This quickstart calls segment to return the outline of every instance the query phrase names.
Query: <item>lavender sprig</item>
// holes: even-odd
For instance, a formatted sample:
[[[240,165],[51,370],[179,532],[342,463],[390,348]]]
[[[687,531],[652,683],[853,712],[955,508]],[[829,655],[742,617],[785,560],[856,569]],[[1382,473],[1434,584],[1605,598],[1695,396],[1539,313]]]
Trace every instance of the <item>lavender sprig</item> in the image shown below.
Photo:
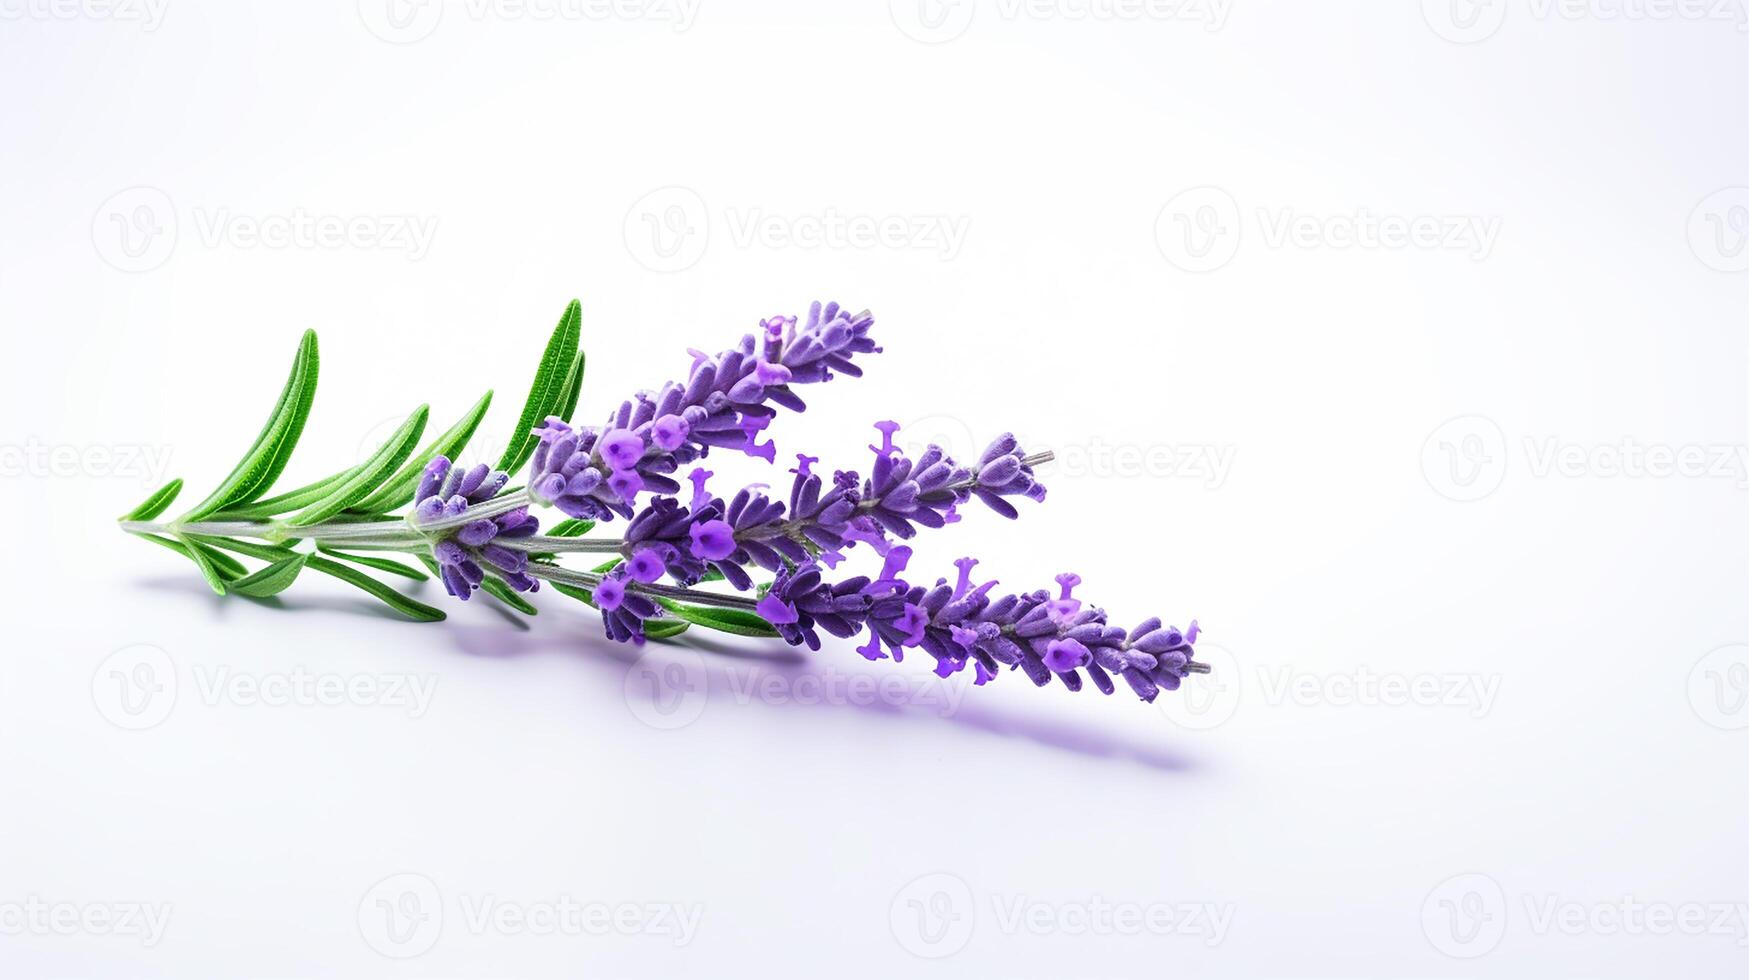
[[[897,423],[882,421],[868,471],[815,472],[819,458],[799,453],[785,494],[754,483],[724,498],[708,489],[713,473],[694,466],[687,495],[677,474],[720,448],[775,462],[776,448],[764,434],[778,409],[805,410],[794,387],[862,373],[855,357],[876,352],[870,315],[815,302],[805,320],[775,316],[715,357],[696,352],[686,379],[627,399],[598,427],[572,424],[583,375],[580,304],[571,303],[552,335],[499,466],[454,464],[492,400],[490,391],[453,426],[415,454],[427,417],[423,406],[368,458],[318,481],[268,497],[307,421],[319,370],[315,336],[306,334],[279,400],[255,444],[215,491],[179,519],[159,522],[183,486],[175,479],[121,519],[122,527],[191,559],[217,593],[270,597],[309,569],[347,581],[415,620],[438,620],[445,614],[369,576],[366,569],[423,580],[420,570],[380,556],[393,551],[415,556],[460,600],[482,590],[518,613],[537,612],[524,597],[544,582],[599,609],[608,638],[633,644],[698,626],[820,648],[823,634],[849,639],[864,633],[863,657],[901,661],[908,650],[925,650],[943,677],[971,668],[980,686],[1007,669],[1078,691],[1086,681],[1110,695],[1118,677],[1145,701],[1207,667],[1193,660],[1198,624],[1181,631],[1150,618],[1128,631],[1073,595],[1079,576],[1058,575],[1059,591],[994,595],[995,581],[972,584],[973,559],[961,559],[955,582],[914,583],[903,576],[912,553],[902,540],[956,523],[972,501],[1013,520],[1017,497],[1043,502],[1047,491],[1034,472],[1051,454],[1025,452],[1011,434],[998,437],[968,466],[932,444],[912,459],[893,444]],[[881,557],[880,573],[831,579],[830,573],[861,545]],[[571,518],[542,533],[532,505],[552,505]],[[611,555],[608,563],[587,571],[567,568],[566,554]],[[621,538],[590,536],[595,524],[617,518],[627,521]],[[523,465],[532,463],[526,488],[509,489]],[[252,572],[233,555],[266,563]],[[699,588],[719,580],[733,592]]]

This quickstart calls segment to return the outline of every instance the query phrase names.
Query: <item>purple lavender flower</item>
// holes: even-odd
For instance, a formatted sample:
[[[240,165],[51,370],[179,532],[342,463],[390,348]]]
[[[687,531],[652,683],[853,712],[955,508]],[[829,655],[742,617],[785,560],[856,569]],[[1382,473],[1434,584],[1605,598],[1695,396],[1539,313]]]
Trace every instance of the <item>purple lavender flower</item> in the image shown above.
[[[436,456],[427,465],[416,490],[413,523],[415,527],[443,520],[451,529],[433,541],[431,548],[447,593],[465,601],[484,580],[488,568],[516,591],[536,591],[540,583],[527,574],[528,553],[499,543],[502,539],[532,537],[540,524],[524,507],[490,517],[463,522],[470,508],[489,501],[506,485],[509,475],[480,464],[465,471],[452,465],[448,457]]]
[[[874,319],[867,312],[851,315],[835,304],[814,303],[806,323],[798,328],[795,317],[777,317],[762,321],[760,337],[749,334],[735,347],[713,357],[694,351],[694,362],[685,384],[670,382],[654,393],[641,393],[620,406],[602,429],[573,427],[552,417],[537,432],[540,442],[532,461],[530,496],[575,518],[605,520],[617,515],[631,519],[636,496],[644,490],[671,495],[681,489],[672,476],[681,465],[705,456],[712,447],[735,449],[772,461],[776,453],[771,441],[757,441],[778,406],[800,412],[806,407],[791,386],[828,381],[836,373],[860,376],[853,355],[880,351],[868,334]]]
[[[856,577],[828,584],[818,563],[806,562],[780,572],[758,609],[788,643],[819,649],[818,629],[843,638],[867,629],[870,641],[858,650],[870,659],[901,659],[904,648],[921,647],[937,660],[936,672],[944,678],[973,664],[976,684],[984,684],[1005,667],[1022,671],[1041,687],[1055,678],[1071,690],[1081,690],[1083,670],[1103,694],[1116,690],[1111,674],[1119,674],[1144,701],[1152,701],[1160,689],[1175,690],[1187,674],[1208,669],[1193,660],[1197,623],[1182,633],[1151,618],[1130,631],[1109,625],[1102,609],[1081,609],[1064,616],[1046,591],[990,598],[995,581],[972,586],[973,559],[960,559],[957,583],[939,579],[933,587],[913,586],[899,578],[910,550],[894,547],[879,578]]]
[[[592,599],[602,614],[606,635],[614,641],[641,644],[645,641],[644,622],[658,614],[658,607],[651,599],[628,588],[628,574],[624,564],[606,574],[592,591]]]

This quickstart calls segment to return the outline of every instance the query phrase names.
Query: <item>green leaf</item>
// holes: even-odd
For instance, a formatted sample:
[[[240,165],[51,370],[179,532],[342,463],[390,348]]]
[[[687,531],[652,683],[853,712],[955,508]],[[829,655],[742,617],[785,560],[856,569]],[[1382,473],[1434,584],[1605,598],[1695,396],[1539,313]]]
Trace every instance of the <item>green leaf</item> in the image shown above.
[[[299,527],[319,523],[356,504],[372,493],[411,453],[427,422],[430,409],[423,405],[367,460],[358,466],[348,478],[321,498],[285,521],[286,526]]]
[[[408,565],[388,558],[372,555],[362,555],[339,550],[324,544],[318,544],[317,549],[323,554],[339,559],[418,581],[424,581],[429,578],[426,574]]]
[[[596,522],[592,520],[572,518],[562,521],[555,525],[546,532],[546,536],[559,537],[570,537],[581,536],[588,533],[595,526]]]
[[[231,584],[230,588],[237,593],[254,598],[265,598],[275,595],[292,584],[304,567],[310,556],[300,553],[288,558],[277,561]]]
[[[517,473],[533,452],[538,440],[531,430],[559,407],[566,396],[565,388],[572,366],[577,360],[581,320],[580,302],[574,299],[567,307],[551,336],[541,359],[522,412],[496,468],[512,474]],[[581,367],[576,370],[577,382],[581,383]]]
[[[549,582],[550,586],[560,593],[583,602],[595,608],[591,590],[563,583]]]
[[[480,588],[505,605],[528,616],[538,615],[538,609],[505,583],[489,574],[481,583]]]
[[[249,520],[259,520],[302,508],[320,499],[358,470],[354,466],[294,490],[240,507],[227,508],[212,516],[218,519]]]
[[[688,605],[659,597],[651,597],[661,606],[676,616],[691,623],[708,628],[738,635],[764,637],[775,637],[779,635],[769,622],[756,614],[738,609]]]
[[[123,521],[148,521],[162,514],[175,500],[183,486],[183,479],[177,478],[172,480],[152,493],[148,498],[132,510],[117,519]]]
[[[492,400],[493,392],[488,390],[462,418],[421,451],[407,460],[406,464],[365,500],[355,505],[351,509],[375,513],[389,513],[411,503],[424,469],[432,458],[441,455],[454,461],[476,431]]]
[[[319,356],[315,331],[307,330],[303,336],[289,376],[271,415],[249,451],[213,493],[178,520],[184,523],[199,520],[224,508],[251,502],[267,491],[283,471],[301,434],[313,400],[319,372]]]
[[[424,622],[442,621],[446,617],[442,611],[403,595],[351,567],[318,555],[312,555],[307,558],[306,567],[340,579],[367,592],[408,618]],[[277,561],[295,554],[288,549],[229,538],[213,538],[212,543],[218,547],[254,557]]]
[[[247,574],[247,569],[239,562],[222,553],[205,546],[200,545],[204,556],[222,577],[229,579],[242,577]],[[186,541],[148,534],[140,534],[139,537],[167,548],[193,561],[199,562],[190,553],[191,549]]]
[[[647,620],[644,625],[645,634],[648,639],[657,640],[670,638],[684,632],[691,627],[691,623],[684,620],[676,619],[663,618]]]
[[[610,571],[622,563],[624,559],[617,556],[592,569],[593,573],[602,573]]]
[[[586,359],[584,352],[579,348],[570,366],[554,413],[568,423],[574,414],[579,398],[585,373]]]
[[[227,587],[222,577],[205,551],[194,542],[186,538],[181,538],[182,542],[185,546],[185,553],[197,566],[210,587],[217,595],[224,596],[227,592]]]

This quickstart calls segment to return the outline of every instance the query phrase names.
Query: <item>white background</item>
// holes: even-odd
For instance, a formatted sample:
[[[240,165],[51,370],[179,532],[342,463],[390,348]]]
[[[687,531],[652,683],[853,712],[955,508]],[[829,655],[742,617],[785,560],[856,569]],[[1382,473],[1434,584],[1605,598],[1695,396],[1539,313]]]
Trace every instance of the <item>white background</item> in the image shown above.
[[[411,5],[0,0],[0,229],[7,644],[0,666],[0,970],[8,976],[271,976],[1740,977],[1749,958],[1746,559],[1746,39],[1741,6],[1506,3],[1013,4],[1012,0]],[[549,592],[526,630],[479,602],[432,626],[395,621],[337,582],[302,580],[275,605],[214,598],[178,557],[118,534],[111,520],[172,474],[203,496],[254,436],[304,327],[322,332],[322,391],[286,486],[350,463],[422,400],[444,426],[488,386],[501,395],[479,441],[500,446],[547,332],[570,297],[583,300],[587,420],[772,315],[823,297],[874,310],[886,352],[770,430],[780,450],[861,468],[878,418],[964,451],[1008,427],[1061,454],[1047,502],[1011,525],[985,512],[918,541],[915,568],[947,574],[962,553],[1016,589],[1072,568],[1117,621],[1201,619],[1214,672],[1155,704],[1033,687],[1015,674],[979,690],[935,683],[923,662],[867,664],[844,642],[809,656],[755,641],[616,648],[588,610]],[[293,678],[357,685],[339,704],[263,703],[251,690]],[[722,454],[718,472],[751,481],[788,475]],[[155,933],[105,921],[139,906],[164,915]],[[277,236],[303,220],[338,222],[338,238]],[[431,696],[414,704],[370,686],[416,683]],[[567,902],[609,916],[547,922]]]

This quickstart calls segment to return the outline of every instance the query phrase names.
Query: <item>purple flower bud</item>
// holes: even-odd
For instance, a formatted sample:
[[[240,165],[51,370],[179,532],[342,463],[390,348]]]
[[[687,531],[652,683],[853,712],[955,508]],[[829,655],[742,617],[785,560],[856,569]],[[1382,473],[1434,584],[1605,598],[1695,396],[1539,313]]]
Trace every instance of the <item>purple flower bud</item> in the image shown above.
[[[684,418],[678,415],[666,415],[656,421],[651,428],[652,442],[664,452],[673,452],[685,443],[690,427]]]
[[[626,593],[625,586],[621,580],[613,577],[606,577],[600,581],[592,591],[592,597],[599,608],[606,611],[617,610],[624,601]]]
[[[1086,646],[1074,639],[1059,639],[1050,641],[1043,659],[1046,666],[1056,673],[1063,673],[1083,666],[1092,661],[1092,655]]]
[[[625,567],[629,577],[635,581],[648,584],[658,581],[664,573],[665,568],[664,563],[655,548],[645,548],[637,551],[627,562]]]
[[[643,440],[634,434],[623,429],[615,429],[604,434],[597,445],[597,449],[610,468],[619,471],[628,470],[635,466],[642,457],[645,449]]]
[[[728,558],[737,548],[733,527],[723,520],[712,520],[694,526],[690,529],[691,549],[694,556],[704,561],[713,561]]]

